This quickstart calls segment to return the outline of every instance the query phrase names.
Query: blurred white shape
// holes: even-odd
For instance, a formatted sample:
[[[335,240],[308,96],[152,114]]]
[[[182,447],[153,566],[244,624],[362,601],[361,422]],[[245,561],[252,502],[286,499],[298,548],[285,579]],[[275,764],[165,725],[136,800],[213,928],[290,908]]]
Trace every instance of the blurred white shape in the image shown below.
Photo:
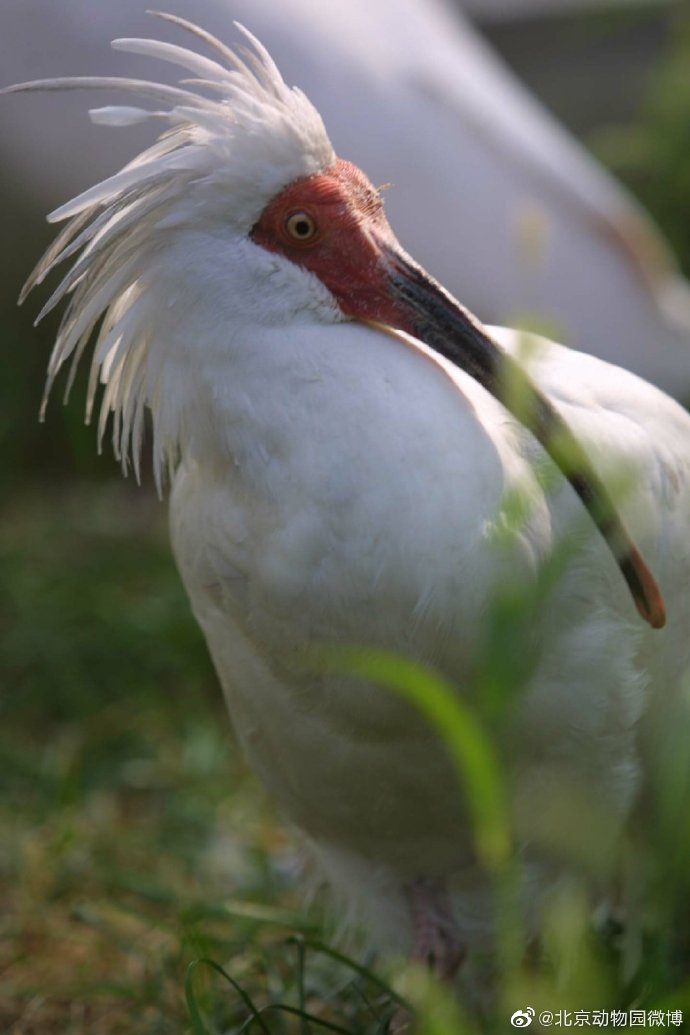
[[[538,314],[562,341],[631,369],[681,398],[690,397],[690,293],[666,245],[643,210],[527,92],[460,14],[439,0],[281,0],[166,0],[162,7],[202,23],[227,38],[231,19],[237,18],[260,37],[277,60],[288,82],[301,86],[322,113],[337,152],[359,164],[376,183],[391,182],[385,203],[401,241],[421,262],[484,320],[516,323],[525,314]],[[150,130],[128,129],[117,143],[111,132],[87,124],[85,107],[102,106],[104,98],[75,93],[64,96],[6,97],[0,104],[0,155],[6,180],[16,176],[43,212],[116,169],[150,138]],[[120,0],[116,5],[88,0],[4,0],[0,17],[0,66],[4,83],[61,74],[151,74],[136,56],[113,55],[108,42],[114,35],[149,35],[155,30],[144,10],[145,0]]]

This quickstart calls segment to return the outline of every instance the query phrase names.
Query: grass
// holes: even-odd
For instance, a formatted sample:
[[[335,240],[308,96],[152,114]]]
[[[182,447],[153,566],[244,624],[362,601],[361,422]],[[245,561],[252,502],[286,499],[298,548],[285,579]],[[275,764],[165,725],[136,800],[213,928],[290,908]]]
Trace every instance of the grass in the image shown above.
[[[292,843],[234,746],[220,691],[169,554],[164,508],[146,491],[120,480],[111,462],[94,460],[93,435],[80,428],[79,404],[51,416],[51,431],[37,428],[33,418],[50,325],[41,345],[24,314],[4,326],[5,343],[18,353],[20,342],[32,341],[31,355],[2,388],[0,543],[0,1032],[10,1035],[227,1035],[234,1033],[383,1035],[395,1001],[388,980],[419,1008],[421,1035],[452,1035],[478,1027],[417,970],[392,973],[354,949],[354,962],[324,945],[330,931],[317,904],[306,910],[294,876],[300,862]],[[643,935],[643,965],[632,980],[621,977],[616,931],[592,931],[584,883],[576,877],[562,886],[542,918],[540,956],[523,959],[519,916],[504,930],[498,1008],[482,1025],[487,1032],[506,1032],[512,1009],[683,1009],[690,1019],[690,902],[686,702],[680,701],[676,730],[651,800],[652,829],[635,853],[652,889],[647,900],[653,934]],[[681,18],[670,59],[656,80],[641,127],[599,134],[598,146],[655,209],[688,267],[687,175],[688,26]],[[485,835],[509,916],[515,917],[510,866],[504,859],[500,796],[505,777],[492,757],[491,742],[475,729],[492,715],[449,713],[442,685],[423,672],[373,658],[358,661],[409,696],[434,700],[461,769],[486,797],[494,824]],[[501,642],[485,670],[485,701],[498,708],[502,685],[525,663],[519,601],[505,600],[494,615],[488,642]],[[86,480],[55,479],[55,471],[76,469]],[[587,831],[574,822],[571,843],[586,841]],[[473,761],[467,752],[468,732],[477,750]]]
[[[27,489],[1,510],[0,581],[4,681],[0,713],[0,1030],[20,1033],[56,1031],[149,1032],[186,1030],[188,1021],[182,991],[187,964],[198,954],[218,953],[221,959],[238,958],[254,940],[255,918],[219,913],[218,904],[232,899],[274,901],[292,909],[286,874],[292,864],[285,837],[233,749],[225,708],[167,548],[162,508],[146,494],[120,483]]]
[[[420,1010],[422,1035],[451,1035],[478,1030],[449,998],[414,969],[394,973],[355,951],[355,962],[323,944],[330,934],[317,906],[306,910],[296,887],[297,856],[286,833],[235,749],[221,696],[170,556],[162,507],[147,491],[122,481],[27,487],[0,510],[0,614],[5,678],[0,713],[0,1029],[13,1035],[131,1035],[237,1033],[383,1035],[395,1002],[388,980]],[[669,763],[656,790],[657,820],[643,865],[652,879],[661,934],[646,937],[644,966],[633,982],[622,981],[614,935],[592,931],[585,882],[576,877],[561,886],[541,924],[542,946],[538,958],[524,959],[520,911],[515,902],[512,866],[505,851],[501,796],[505,776],[481,727],[495,714],[453,711],[447,686],[417,666],[380,655],[359,655],[342,662],[424,704],[428,721],[441,722],[458,765],[490,820],[480,832],[509,923],[504,925],[497,1011],[481,1027],[488,1032],[504,1031],[512,1010],[533,1004],[540,1009],[690,1008],[686,943],[678,920],[690,901],[685,862],[690,841],[685,805],[690,784],[684,737],[669,748]],[[497,609],[493,635],[504,635],[506,609]],[[677,729],[687,728],[687,716],[679,714]],[[578,836],[587,837],[585,817]]]
[[[392,1003],[379,980],[317,941],[326,935],[318,910],[306,908],[294,876],[301,863],[293,845],[234,746],[224,703],[169,552],[164,507],[147,491],[120,481],[25,485],[0,510],[0,636],[4,686],[0,702],[0,1031],[18,1035],[104,1035],[239,1031],[248,1016],[247,998],[269,1012],[271,1033],[306,1032],[301,1019],[275,1006],[306,1010],[334,1030],[380,1032]],[[220,967],[239,985],[229,987]]]

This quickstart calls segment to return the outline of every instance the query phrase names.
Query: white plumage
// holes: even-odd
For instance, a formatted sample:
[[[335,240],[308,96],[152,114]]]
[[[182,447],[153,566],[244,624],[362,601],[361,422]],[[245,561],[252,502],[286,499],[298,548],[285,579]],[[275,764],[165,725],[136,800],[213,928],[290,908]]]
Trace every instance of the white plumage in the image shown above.
[[[99,433],[112,412],[116,453],[139,464],[145,408],[151,411],[156,479],[170,469],[172,539],[177,562],[218,671],[241,746],[285,813],[308,836],[335,884],[363,901],[370,923],[421,955],[432,955],[448,977],[463,950],[485,941],[491,923],[465,802],[435,731],[403,700],[371,682],[305,669],[312,648],[348,644],[381,647],[430,663],[472,698],[491,604],[507,586],[529,593],[564,542],[578,550],[528,625],[533,668],[510,705],[510,738],[502,747],[511,779],[516,838],[534,875],[551,855],[559,831],[558,802],[572,799],[606,817],[608,874],[612,879],[616,845],[646,777],[639,730],[669,697],[690,660],[688,515],[690,504],[690,419],[677,404],[632,374],[537,338],[491,328],[502,365],[529,352],[531,376],[572,428],[602,481],[612,485],[624,524],[660,584],[669,614],[665,629],[654,631],[641,622],[610,550],[535,438],[480,384],[440,355],[447,343],[432,320],[433,349],[400,331],[350,318],[400,312],[402,327],[428,328],[424,314],[407,324],[408,305],[437,305],[459,322],[468,343],[491,343],[484,330],[414,266],[388,234],[375,193],[357,171],[336,161],[321,119],[300,91],[288,89],[256,40],[241,57],[185,22],[211,48],[212,60],[164,43],[120,41],[117,46],[173,61],[194,76],[178,89],[130,81],[116,84],[155,105],[152,114],[132,105],[101,109],[97,120],[114,124],[151,118],[165,126],[161,140],[122,171],[53,214],[71,220],[28,284],[68,257],[75,262],[49,304],[71,296],[51,361],[48,389],[65,360],[79,361],[104,313],[92,364],[91,407],[98,376],[105,382]],[[333,261],[310,265],[310,236],[290,249],[271,242],[272,213],[283,197],[302,235],[334,201],[349,198]],[[349,219],[367,256],[359,290],[339,279],[351,260]],[[426,895],[436,939],[431,949],[409,906]],[[653,579],[638,592],[627,574],[639,609],[657,626],[664,614],[643,605]],[[602,527],[625,568],[626,540]],[[540,411],[538,434],[551,449],[550,415]],[[453,914],[436,915],[448,888],[453,892]],[[479,371],[495,394],[503,390],[488,367]],[[574,459],[569,475],[588,477]]]
[[[335,149],[365,169],[374,183],[393,183],[386,201],[400,241],[426,268],[484,319],[497,324],[535,316],[565,343],[631,369],[683,401],[690,397],[690,293],[663,238],[639,205],[530,94],[454,6],[443,0],[360,0],[280,0],[171,0],[172,8],[223,34],[231,16],[247,23],[269,48],[289,82],[298,82],[325,118]],[[63,68],[115,72],[144,66],[138,56],[111,55],[105,44],[112,34],[145,32],[144,0],[119,0],[115,5],[93,0],[3,0],[0,63],[5,81],[25,75],[27,67],[48,76]],[[41,210],[102,176],[131,153],[131,135],[88,131],[82,116],[83,98],[64,98],[58,123],[50,99],[35,97],[25,106],[4,105],[0,110],[0,152],[9,180],[24,184]]]

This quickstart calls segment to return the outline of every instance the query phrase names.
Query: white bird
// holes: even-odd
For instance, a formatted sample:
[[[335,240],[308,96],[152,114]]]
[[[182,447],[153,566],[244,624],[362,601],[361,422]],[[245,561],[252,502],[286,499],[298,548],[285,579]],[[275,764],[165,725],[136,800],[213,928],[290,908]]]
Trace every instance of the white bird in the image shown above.
[[[559,804],[570,794],[605,818],[609,877],[620,836],[644,785],[646,764],[637,733],[666,702],[690,659],[689,620],[690,417],[674,401],[628,372],[538,338],[529,339],[530,374],[522,367],[519,333],[483,326],[403,252],[387,223],[379,194],[359,169],[335,155],[321,118],[304,94],[286,86],[268,54],[247,31],[250,46],[232,50],[188,21],[160,15],[197,36],[211,56],[155,40],[119,40],[117,47],[182,65],[186,77],[178,87],[131,79],[49,80],[10,89],[118,87],[129,102],[93,112],[96,122],[115,126],[151,121],[165,129],[158,141],[123,169],[52,213],[51,220],[70,220],[29,279],[27,291],[66,259],[72,266],[42,311],[69,299],[49,366],[47,393],[68,358],[75,369],[97,330],[88,397],[89,414],[102,380],[99,439],[111,414],[115,452],[138,472],[147,410],[151,413],[153,461],[158,485],[170,474],[172,540],[177,563],[217,669],[241,747],[281,808],[309,839],[335,887],[363,904],[370,925],[448,978],[490,934],[491,914],[467,803],[436,733],[412,706],[374,681],[308,667],[313,649],[350,644],[387,649],[432,665],[451,679],[460,698],[473,698],[491,604],[506,586],[529,592],[564,545],[576,553],[526,626],[533,663],[510,703],[510,739],[502,748],[510,773],[515,832],[528,877],[549,888],[542,866],[558,826]],[[614,504],[605,484],[625,483]]]
[[[501,323],[535,315],[568,344],[627,367],[684,401],[690,398],[690,293],[663,239],[639,205],[545,110],[480,38],[468,20],[441,0],[331,0],[326,4],[300,0],[194,0],[195,19],[221,32],[230,14],[251,25],[277,59],[289,81],[299,82],[325,118],[336,150],[364,168],[374,183],[393,182],[387,205],[402,243],[426,268],[484,319]],[[23,77],[29,65],[40,75],[54,75],[57,53],[80,69],[114,71],[114,58],[104,51],[105,40],[123,24],[143,32],[143,0],[122,0],[114,6],[91,0],[3,0],[0,64],[7,79]],[[112,139],[105,149],[100,135],[83,133],[76,103],[56,125],[51,106],[36,98],[26,114],[3,106],[0,137],[5,171],[50,204],[104,175],[114,158],[124,160],[129,143]],[[129,57],[129,75],[141,74],[137,55]],[[183,14],[189,0],[176,0],[173,9]],[[50,46],[37,47],[38,31],[50,40]],[[73,146],[64,147],[64,133],[68,132]]]

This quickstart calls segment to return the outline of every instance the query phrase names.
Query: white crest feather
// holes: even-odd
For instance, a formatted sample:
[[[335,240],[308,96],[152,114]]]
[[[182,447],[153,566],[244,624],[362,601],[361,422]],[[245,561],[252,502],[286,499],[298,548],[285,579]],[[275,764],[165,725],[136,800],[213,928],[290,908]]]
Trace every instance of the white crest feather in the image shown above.
[[[103,317],[93,354],[86,409],[87,421],[91,416],[99,381],[106,385],[101,405],[98,433],[100,449],[109,414],[113,413],[113,446],[125,469],[131,457],[138,478],[146,407],[154,412],[154,475],[160,492],[165,470],[176,462],[177,445],[156,426],[156,396],[160,389],[160,371],[150,359],[151,308],[143,304],[146,271],[157,231],[208,218],[246,236],[269,200],[291,180],[323,170],[335,156],[319,114],[300,90],[287,86],[265,48],[241,25],[234,23],[251,45],[233,50],[197,26],[175,15],[149,12],[193,34],[214,51],[213,60],[178,45],[147,39],[117,39],[112,47],[176,64],[195,76],[175,87],[144,80],[110,77],[86,77],[40,80],[10,87],[5,91],[94,88],[124,91],[156,106],[153,110],[136,105],[111,105],[91,111],[93,122],[121,127],[153,119],[167,124],[158,141],[115,174],[58,208],[49,217],[50,221],[70,220],[29,277],[19,301],[60,263],[77,255],[70,269],[39,314],[38,321],[66,297],[71,295],[50,360],[40,418],[57,375],[66,360],[72,360],[65,396],[70,390],[78,363]]]

